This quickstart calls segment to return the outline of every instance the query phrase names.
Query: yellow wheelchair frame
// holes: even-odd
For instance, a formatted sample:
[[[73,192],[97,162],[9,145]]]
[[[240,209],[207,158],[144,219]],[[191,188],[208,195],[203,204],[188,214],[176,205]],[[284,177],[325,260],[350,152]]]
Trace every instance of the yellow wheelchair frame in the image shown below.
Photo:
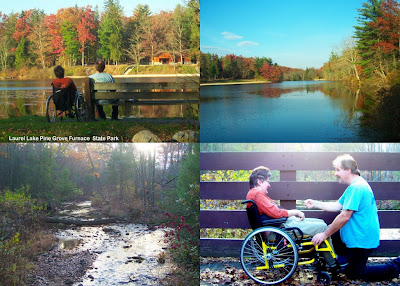
[[[322,253],[327,251],[335,259],[337,259],[332,247],[326,239],[321,246],[314,246],[311,241],[311,237],[303,234],[299,228],[281,228],[279,227],[286,219],[271,219],[262,222],[263,226],[255,229],[247,236],[242,244],[240,255],[241,263],[242,267],[248,276],[255,281],[261,284],[270,285],[281,283],[290,278],[295,271],[298,265],[313,265],[317,271],[317,282],[329,285],[331,281],[331,275],[327,272],[328,268]],[[245,200],[243,203],[250,202]]]

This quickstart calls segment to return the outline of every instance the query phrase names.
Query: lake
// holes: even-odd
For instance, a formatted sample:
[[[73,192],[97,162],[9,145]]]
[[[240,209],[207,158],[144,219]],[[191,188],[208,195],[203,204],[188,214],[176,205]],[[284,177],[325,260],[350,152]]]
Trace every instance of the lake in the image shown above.
[[[317,81],[299,81],[268,84],[253,84],[202,86],[200,90],[201,142],[207,143],[230,142],[333,142],[364,142],[379,141],[379,133],[367,129],[361,125],[362,110],[365,100],[359,91],[349,89],[337,82]]]
[[[0,80],[0,119],[13,118],[28,115],[46,116],[46,112],[45,107],[47,98],[52,94],[51,80]],[[146,118],[175,117],[185,117],[187,107],[184,105],[162,105],[156,106],[149,105],[147,106],[119,106],[119,117]],[[83,78],[73,78],[74,82],[82,94],[83,92]],[[104,109],[106,113],[107,117],[111,117],[111,105],[106,105]]]

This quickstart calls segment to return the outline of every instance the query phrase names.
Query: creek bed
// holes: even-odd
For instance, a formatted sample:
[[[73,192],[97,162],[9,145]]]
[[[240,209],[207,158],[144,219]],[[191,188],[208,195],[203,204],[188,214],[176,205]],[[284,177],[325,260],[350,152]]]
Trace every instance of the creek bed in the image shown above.
[[[164,257],[163,253],[167,247],[164,241],[165,230],[161,229],[151,230],[145,225],[128,223],[115,223],[110,225],[73,227],[56,231],[55,235],[58,240],[58,245],[52,250],[41,255],[36,262],[36,268],[31,278],[29,285],[113,285],[158,285],[170,273],[172,266]],[[96,210],[92,209],[89,201],[68,206],[60,213],[63,217],[74,218],[92,217]]]

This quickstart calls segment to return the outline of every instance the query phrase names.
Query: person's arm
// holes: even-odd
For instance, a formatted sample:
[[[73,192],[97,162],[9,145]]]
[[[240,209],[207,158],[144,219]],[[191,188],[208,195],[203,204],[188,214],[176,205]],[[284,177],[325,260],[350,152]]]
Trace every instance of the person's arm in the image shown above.
[[[316,234],[313,238],[311,242],[315,245],[319,245],[330,236],[336,232],[340,229],[348,222],[354,212],[351,210],[343,210],[334,220],[328,227],[324,232]]]
[[[334,202],[325,202],[309,199],[308,199],[304,201],[306,207],[310,209],[312,208],[316,208],[329,212],[339,212],[342,208],[342,203],[341,205],[338,201]]]
[[[295,209],[291,210],[288,210],[288,217],[295,216],[299,217],[302,222],[305,218],[305,216],[303,212],[299,210]]]
[[[286,209],[280,208],[275,204],[271,202],[263,195],[257,194],[254,198],[254,200],[256,204],[259,211],[264,214],[272,218],[277,218],[288,217],[288,212]]]

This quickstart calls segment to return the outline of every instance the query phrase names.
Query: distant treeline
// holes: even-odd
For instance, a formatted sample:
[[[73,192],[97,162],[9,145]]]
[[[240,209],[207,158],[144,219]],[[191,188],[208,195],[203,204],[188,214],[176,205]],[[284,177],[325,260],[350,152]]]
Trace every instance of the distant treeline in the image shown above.
[[[125,16],[118,0],[105,0],[104,11],[100,16],[97,5],[93,11],[91,6],[81,7],[77,6],[59,9],[56,14],[46,15],[43,10],[33,9],[7,15],[0,12],[0,70],[11,68],[20,69],[24,67],[34,66],[45,67],[61,64],[71,66],[79,64],[92,63],[98,58],[102,58],[108,62],[117,64],[121,62],[132,61],[137,64],[144,59],[150,64],[153,57],[162,52],[167,52],[175,57],[171,61],[177,61],[184,56],[197,60],[199,56],[200,30],[200,0],[187,0],[184,5],[177,5],[173,11],[168,12],[162,11],[157,14],[152,14],[148,5],[137,4],[132,16]]]
[[[244,79],[256,79],[263,78],[273,82],[278,82],[284,80],[288,80],[292,81],[299,80],[311,80],[319,77],[319,70],[312,68],[307,68],[306,70],[280,66],[276,63],[273,63],[272,58],[262,57],[247,57],[232,55],[232,54],[221,57],[215,54],[205,53],[201,53],[200,57],[201,77],[202,82],[221,80],[227,79],[231,80]]]
[[[358,25],[354,27],[355,29],[353,36],[343,42],[339,48],[331,53],[329,62],[325,63],[322,69],[322,77],[333,80],[344,79],[349,80],[359,83],[367,81],[373,85],[380,87],[385,86],[390,86],[398,82],[400,77],[399,70],[400,65],[399,61],[400,57],[399,47],[400,31],[400,2],[393,0],[369,0],[362,4],[362,8],[358,9]]]

